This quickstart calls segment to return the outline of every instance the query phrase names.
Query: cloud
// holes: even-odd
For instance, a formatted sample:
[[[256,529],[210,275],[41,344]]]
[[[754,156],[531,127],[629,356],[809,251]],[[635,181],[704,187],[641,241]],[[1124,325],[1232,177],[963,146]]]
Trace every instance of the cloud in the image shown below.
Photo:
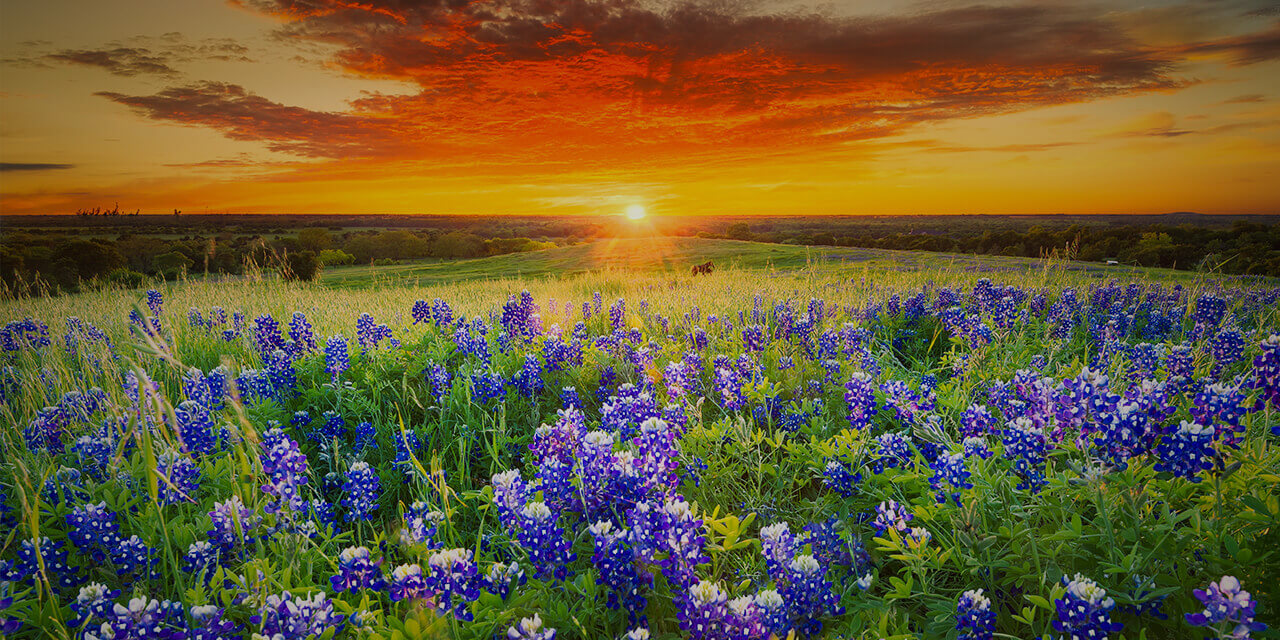
[[[175,65],[197,61],[227,61],[248,62],[252,61],[248,47],[230,38],[209,38],[192,42],[180,33],[168,33],[158,37],[138,36],[94,48],[63,49],[30,57],[6,61],[31,66],[45,66],[48,62],[95,67],[119,76],[130,77],[144,75],[177,76],[182,74]]]
[[[101,68],[115,75],[124,76],[134,76],[144,74],[167,75],[176,75],[177,71],[168,65],[164,57],[154,55],[146,49],[127,47],[118,47],[109,49],[69,49],[46,55],[46,59],[53,61]]]
[[[213,128],[233,139],[265,142],[269,149],[307,157],[327,157],[331,158],[376,156],[397,149],[400,145],[394,138],[394,126],[388,127],[369,118],[345,114],[314,111],[280,104],[250,93],[237,84],[204,82],[182,87],[170,88],[151,96],[130,96],[114,92],[99,92],[95,94],[130,107],[148,118]]]
[[[1280,59],[1280,22],[1276,22],[1268,29],[1244,35],[1196,43],[1182,47],[1181,51],[1188,54],[1203,54],[1224,55],[1233,65],[1243,66]]]
[[[628,158],[706,160],[888,137],[922,123],[996,114],[1179,86],[1170,73],[1176,61],[1165,52],[1133,41],[1116,21],[1062,5],[954,8],[888,17],[858,18],[799,12],[766,12],[735,0],[658,5],[639,0],[366,0],[240,0],[239,4],[282,21],[276,36],[304,47],[327,46],[331,65],[357,76],[403,81],[416,89],[406,95],[366,94],[345,113],[314,112],[269,101],[231,84],[211,83],[174,87],[151,96],[103,95],[154,119],[212,127],[235,139],[265,141],[271,148],[305,156],[339,158],[395,155],[405,159],[496,164],[625,162]]]
[[[75,165],[58,163],[24,163],[0,162],[0,172],[33,171],[61,170],[74,168]]]
[[[1244,104],[1265,102],[1267,98],[1262,94],[1246,94],[1233,97],[1223,101],[1223,104]]]

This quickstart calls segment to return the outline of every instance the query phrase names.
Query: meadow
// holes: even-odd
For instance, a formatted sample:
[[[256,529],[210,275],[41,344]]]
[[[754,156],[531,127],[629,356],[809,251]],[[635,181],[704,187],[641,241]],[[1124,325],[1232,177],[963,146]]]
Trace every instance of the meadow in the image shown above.
[[[178,280],[147,290],[112,289],[0,301],[0,635],[17,638],[328,639],[772,638],[1267,638],[1276,636],[1280,569],[1280,284],[1270,281],[1048,261],[682,239],[661,246],[630,239],[459,262],[330,269],[315,283],[289,283],[255,272],[231,281]],[[691,277],[687,267],[708,257],[721,266],[711,276]]]

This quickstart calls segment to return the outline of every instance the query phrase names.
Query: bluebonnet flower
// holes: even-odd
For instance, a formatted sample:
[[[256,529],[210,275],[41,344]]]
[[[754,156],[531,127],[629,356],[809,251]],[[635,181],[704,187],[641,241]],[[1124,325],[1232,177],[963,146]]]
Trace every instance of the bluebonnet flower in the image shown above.
[[[295,358],[316,351],[317,346],[311,324],[303,313],[295,312],[290,321],[289,335],[292,342],[290,352]]]
[[[64,440],[66,433],[67,422],[65,414],[56,405],[40,409],[24,431],[24,439],[29,449],[40,451],[45,451],[56,455],[64,452],[65,448]]]
[[[190,617],[196,624],[188,632],[187,640],[240,640],[243,636],[238,632],[239,626],[235,622],[224,619],[225,609],[212,605],[199,605],[190,608]]]
[[[390,339],[391,344],[396,344],[391,329],[385,324],[376,324],[371,314],[364,312],[358,318],[356,324],[357,341],[361,348],[363,354],[377,348],[383,339]]]
[[[1042,429],[1036,426],[1027,417],[1020,417],[1008,423],[1002,435],[1002,439],[1005,448],[1004,457],[1014,462],[1014,470],[1020,478],[1019,489],[1028,489],[1034,493],[1038,492],[1046,483],[1044,469],[1047,459],[1048,443]]]
[[[402,543],[424,545],[428,548],[437,548],[441,544],[435,539],[438,526],[444,519],[443,513],[437,510],[432,510],[428,504],[422,501],[415,501],[403,514],[404,526],[400,533]]]
[[[588,527],[594,539],[593,565],[600,571],[595,583],[609,588],[607,606],[612,609],[622,608],[626,610],[631,624],[646,623],[643,614],[647,601],[643,591],[652,587],[653,579],[652,574],[640,568],[627,531],[615,527],[611,521],[602,520]]]
[[[845,400],[848,407],[847,417],[851,428],[857,430],[866,428],[870,423],[878,409],[872,380],[871,376],[863,372],[854,372],[845,386]]]
[[[368,463],[360,461],[352,464],[347,474],[347,480],[342,487],[344,495],[341,502],[346,509],[344,517],[347,522],[362,520],[369,520],[372,512],[377,509],[380,490],[380,480]]]
[[[416,433],[409,430],[404,431],[396,430],[392,434],[396,452],[393,464],[409,473],[414,471],[411,461],[416,455],[417,450],[421,448],[421,442]]]
[[[861,474],[852,472],[848,464],[839,458],[829,458],[824,469],[824,485],[846,498],[854,497],[862,480]]]
[[[572,542],[564,538],[564,531],[556,522],[557,518],[543,502],[529,502],[520,510],[518,540],[520,545],[527,552],[536,577],[546,579],[565,580],[568,574],[569,564],[577,557],[571,550]]]
[[[120,595],[120,590],[112,590],[100,583],[94,582],[80,588],[79,592],[74,602],[70,603],[70,607],[77,616],[76,620],[72,622],[72,628],[80,629],[95,620],[106,621],[113,616],[113,610],[115,606],[114,599]]]
[[[697,581],[696,567],[711,560],[704,552],[703,520],[694,517],[691,507],[681,496],[665,499],[659,506],[647,501],[639,503],[627,513],[628,523],[632,533],[632,540],[638,556],[651,563],[656,563],[671,584],[687,589]],[[660,560],[655,556],[660,553],[665,553],[665,557]]]
[[[1260,410],[1268,404],[1275,410],[1280,411],[1280,334],[1271,334],[1268,338],[1260,343],[1261,353],[1253,360],[1253,378],[1250,385],[1261,392],[1255,410]],[[1272,426],[1272,432],[1280,436],[1280,425]]]
[[[1062,597],[1054,600],[1058,618],[1053,621],[1053,627],[1059,632],[1067,634],[1071,640],[1106,640],[1110,632],[1118,632],[1123,628],[1123,624],[1111,622],[1111,612],[1115,605],[1114,600],[1108,597],[1106,591],[1092,580],[1077,574],[1071,578],[1064,576],[1062,580],[1067,589]]]
[[[960,421],[960,437],[964,439],[984,436],[991,432],[996,420],[984,405],[972,404],[962,413]]]
[[[961,632],[956,640],[992,640],[996,621],[996,612],[991,609],[991,602],[983,593],[982,589],[965,591],[960,597],[957,605],[955,629]]]
[[[905,535],[909,528],[907,523],[914,519],[914,515],[900,504],[893,500],[880,502],[876,509],[876,516],[871,523],[878,537],[885,537],[885,533],[891,529]]]
[[[929,480],[931,486],[936,492],[936,498],[939,503],[946,503],[948,496],[943,485],[948,485],[954,490],[950,495],[951,500],[960,507],[960,490],[973,488],[973,484],[968,480],[971,474],[968,470],[965,463],[965,455],[961,453],[948,453],[937,456],[929,466],[936,472]]]
[[[506,393],[505,380],[501,374],[491,370],[486,369],[477,371],[471,374],[472,391],[473,399],[480,404],[490,400],[503,399]]]
[[[727,611],[727,595],[718,583],[710,581],[699,581],[690,588],[687,596],[682,599],[683,605],[677,615],[681,629],[691,634],[692,640],[718,640],[723,638],[724,621]]]
[[[1190,411],[1192,418],[1199,424],[1215,427],[1215,436],[1225,444],[1234,448],[1239,446],[1246,428],[1240,422],[1248,409],[1244,406],[1245,396],[1237,386],[1216,383],[1207,385],[1195,396]]]
[[[520,514],[527,502],[528,490],[519,470],[514,469],[496,474],[492,477],[493,495],[493,501],[498,511],[500,521],[504,523],[510,528],[518,527]]]
[[[423,599],[430,597],[431,593],[426,584],[421,566],[417,564],[405,564],[395,568],[391,575],[392,579],[388,589],[389,595],[392,601]]]
[[[765,630],[760,609],[751,595],[744,595],[727,601],[724,619],[722,625],[723,631],[722,635],[727,638],[751,639],[765,637]]]
[[[291,512],[302,512],[306,506],[306,501],[300,494],[300,488],[308,482],[306,457],[300,450],[297,443],[277,427],[269,430],[263,434],[262,448],[263,452],[262,458],[263,470],[271,480],[262,487],[263,492],[276,499],[265,508],[267,513],[278,513],[284,510]]]
[[[209,410],[198,402],[187,400],[180,403],[174,410],[178,428],[178,434],[185,451],[198,457],[212,453],[217,449],[216,434],[213,421]]]
[[[206,541],[196,541],[189,545],[187,553],[183,557],[183,571],[202,578],[206,581],[212,578],[213,570],[219,565],[219,555],[218,548]]]
[[[1099,418],[1100,428],[1095,443],[1101,450],[1101,455],[1119,469],[1125,469],[1129,459],[1150,449],[1159,433],[1159,426],[1147,413],[1141,403],[1122,399],[1113,410],[1102,412]]]
[[[1242,590],[1240,582],[1233,576],[1223,576],[1219,581],[1210,583],[1207,589],[1197,589],[1192,593],[1205,606],[1201,612],[1185,614],[1186,621],[1193,626],[1205,627],[1213,632],[1212,638],[1226,640],[1241,640],[1249,638],[1252,632],[1265,630],[1267,625],[1254,621],[1257,604],[1248,591]]]
[[[514,625],[508,628],[507,633],[508,640],[553,640],[556,636],[556,630],[552,628],[544,628],[543,623],[539,615],[535,613],[533,617],[529,618],[522,618],[518,625]]]
[[[522,367],[512,378],[511,382],[519,391],[529,398],[533,398],[542,392],[544,387],[542,363],[536,355],[527,354]]]
[[[842,537],[840,531],[840,518],[831,515],[828,519],[807,524],[804,528],[805,534],[803,542],[809,545],[815,558],[825,566],[833,567],[838,566],[851,567],[859,574],[870,566],[871,560],[860,539],[856,536],[849,540]]]
[[[518,563],[514,562],[509,563],[495,562],[489,568],[483,578],[484,589],[504,600],[508,597],[513,583],[517,586],[523,586],[527,580],[525,574]]]
[[[811,637],[819,633],[822,627],[821,617],[832,616],[842,614],[844,609],[839,603],[839,598],[833,591],[832,583],[826,579],[826,569],[811,555],[797,555],[788,566],[788,578],[781,586],[780,591],[787,606],[793,623],[798,631],[807,637]]]
[[[444,398],[449,392],[452,386],[452,375],[448,369],[443,365],[431,363],[427,368],[424,375],[426,380],[430,385],[434,396],[437,402],[442,402]]]
[[[237,495],[215,504],[213,510],[209,512],[212,527],[208,532],[209,541],[218,547],[223,557],[230,557],[254,540],[252,533],[261,521],[243,503]]]
[[[161,574],[157,568],[159,560],[154,551],[143,542],[136,534],[120,542],[112,552],[111,556],[112,562],[116,567],[118,576],[122,578],[122,584],[126,585],[137,579],[159,580]]]
[[[885,466],[892,468],[901,467],[905,468],[911,463],[912,455],[909,442],[900,434],[891,432],[882,434],[875,439],[878,447],[876,459],[873,464],[872,470],[878,474],[882,472]]]
[[[20,583],[33,587],[37,580],[46,580],[58,590],[66,590],[76,587],[80,581],[79,568],[70,565],[67,560],[68,554],[61,541],[53,542],[47,537],[36,539],[23,540],[17,554],[17,558],[6,567],[4,563],[0,563],[0,581]],[[44,572],[40,569],[43,561]]]
[[[149,289],[146,293],[146,303],[149,309],[154,316],[160,316],[163,311],[163,294],[155,289]]]
[[[376,431],[372,423],[368,421],[362,421],[356,424],[354,441],[352,445],[353,452],[360,453],[368,449],[377,447],[376,440]]]
[[[467,606],[479,597],[479,583],[478,572],[470,550],[458,548],[434,552],[428,560],[429,573],[424,579],[427,589],[432,592],[435,610],[441,614],[452,613],[457,619],[471,621],[473,617]]]
[[[82,484],[82,473],[77,469],[69,467],[61,467],[47,478],[42,489],[42,496],[45,502],[54,505],[61,504],[65,501],[69,503],[87,499],[89,495]]]
[[[964,454],[966,458],[975,456],[981,459],[987,459],[993,456],[993,452],[989,448],[986,439],[977,437],[970,437],[963,440]]]
[[[116,520],[116,514],[108,509],[104,501],[97,504],[86,504],[75,507],[66,517],[68,528],[68,537],[79,552],[99,563],[103,562],[120,543],[119,526]]]
[[[287,590],[278,595],[269,594],[251,619],[252,624],[260,625],[262,635],[273,640],[309,640],[320,637],[327,633],[338,635],[346,627],[346,616],[335,612],[332,600],[327,599],[324,592],[320,591],[308,597],[298,597]]]
[[[330,374],[332,380],[336,383],[342,373],[350,368],[350,364],[347,341],[342,335],[331,336],[326,342],[325,351],[326,372]]]
[[[715,380],[716,390],[724,410],[729,411],[738,411],[745,406],[746,400],[743,394],[744,381],[742,375],[735,367],[717,367],[715,371]]]
[[[255,318],[253,341],[264,363],[268,359],[269,355],[277,350],[282,350],[287,347],[281,334],[279,323],[268,313]]]
[[[194,498],[200,486],[201,470],[191,459],[187,458],[176,452],[170,452],[162,453],[157,459],[158,489],[158,497],[161,504],[168,505],[183,502],[195,503]]]
[[[619,386],[616,393],[603,403],[600,412],[601,428],[607,431],[615,432],[623,439],[631,438],[636,432],[641,424],[647,420],[660,417],[660,411],[651,393],[638,386],[629,383]]]
[[[778,591],[771,589],[760,591],[753,600],[759,614],[764,634],[769,634],[781,638],[785,638],[790,627],[789,614],[786,602]]]
[[[575,408],[581,408],[582,406],[580,398],[577,389],[571,386],[562,387],[561,394],[561,404],[564,409]]]
[[[790,532],[788,522],[779,522],[761,528],[760,533],[761,548],[769,575],[779,582],[785,581],[787,568],[796,555],[798,544],[794,535]]]
[[[1158,471],[1163,471],[1196,482],[1201,481],[1199,474],[1212,468],[1215,451],[1213,447],[1214,439],[1214,427],[1183,420],[1177,428],[1163,437],[1157,448],[1157,452],[1160,459],[1153,467]]]
[[[130,600],[127,606],[118,604],[113,607],[101,625],[86,629],[83,636],[85,640],[130,640],[183,638],[187,628],[185,610],[180,603],[166,600],[162,601],[142,596]]]
[[[381,560],[372,560],[370,550],[365,546],[345,548],[338,556],[339,573],[329,579],[333,590],[338,593],[345,592],[356,593],[365,589],[376,591],[381,591],[386,585],[380,568]]]

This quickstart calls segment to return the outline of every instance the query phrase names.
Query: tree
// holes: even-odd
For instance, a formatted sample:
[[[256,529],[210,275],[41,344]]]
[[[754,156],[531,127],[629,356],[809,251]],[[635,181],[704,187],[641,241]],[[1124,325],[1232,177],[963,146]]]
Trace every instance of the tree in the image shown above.
[[[183,271],[190,268],[194,262],[185,255],[176,251],[172,251],[167,253],[156,256],[152,261],[152,265],[155,271],[167,279],[178,275]]]
[[[726,233],[727,236],[732,239],[743,240],[749,240],[754,237],[748,225],[744,222],[738,222],[729,226]]]
[[[315,279],[320,269],[320,263],[315,253],[311,251],[298,251],[287,254],[285,261],[285,268],[282,275],[287,280],[294,280],[308,282]]]
[[[355,261],[355,256],[338,249],[326,249],[319,252],[319,261],[322,266],[345,265],[353,264]]]
[[[329,232],[326,228],[314,228],[304,228],[298,232],[297,240],[300,247],[304,250],[310,250],[318,253],[324,250],[329,249],[333,246],[333,240]]]

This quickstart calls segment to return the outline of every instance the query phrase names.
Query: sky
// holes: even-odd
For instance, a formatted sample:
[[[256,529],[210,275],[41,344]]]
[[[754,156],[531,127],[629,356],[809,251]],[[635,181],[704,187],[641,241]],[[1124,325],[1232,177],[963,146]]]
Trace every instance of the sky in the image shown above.
[[[816,4],[776,0],[94,0],[0,0],[0,214],[67,213],[86,208],[198,213],[620,214],[636,204],[657,215],[783,214],[1280,213],[1280,2],[1254,0],[953,2],[839,1]]]

